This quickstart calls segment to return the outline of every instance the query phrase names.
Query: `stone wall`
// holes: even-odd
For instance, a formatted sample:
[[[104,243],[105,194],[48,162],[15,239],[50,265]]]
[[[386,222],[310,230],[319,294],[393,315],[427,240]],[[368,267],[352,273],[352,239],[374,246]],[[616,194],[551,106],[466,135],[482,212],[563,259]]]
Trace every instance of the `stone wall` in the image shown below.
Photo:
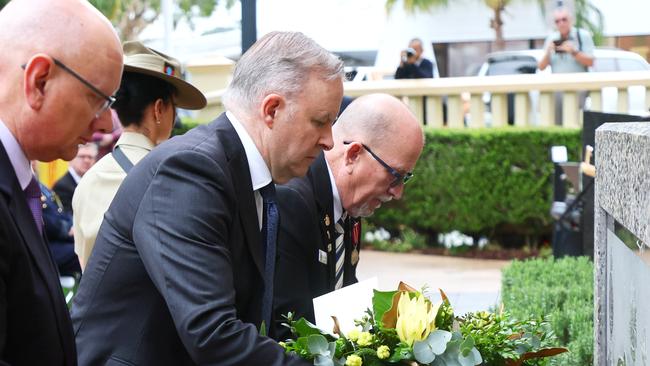
[[[650,243],[650,123],[618,123],[602,125],[596,132],[596,153],[595,244],[595,343],[594,365],[648,365],[650,358],[649,340],[650,330],[650,247],[646,246]]]

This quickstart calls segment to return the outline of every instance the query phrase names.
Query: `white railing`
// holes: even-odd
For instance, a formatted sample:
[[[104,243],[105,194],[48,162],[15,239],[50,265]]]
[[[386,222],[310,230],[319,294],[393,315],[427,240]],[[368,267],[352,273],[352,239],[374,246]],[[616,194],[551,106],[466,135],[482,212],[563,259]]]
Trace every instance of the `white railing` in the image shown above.
[[[590,110],[603,111],[603,88],[614,89],[617,101],[616,112],[629,113],[629,98],[628,87],[642,88],[642,110],[647,112],[650,105],[650,72],[612,72],[608,73],[545,74],[510,75],[482,77],[463,77],[410,80],[385,80],[345,83],[345,95],[355,97],[367,94],[383,92],[402,98],[422,122],[430,126],[459,128],[464,127],[499,127],[507,124],[508,106],[508,94],[514,94],[514,126],[555,126],[555,92],[562,92],[562,126],[576,128],[581,126],[581,119],[579,95],[583,92],[589,92]],[[221,110],[221,90],[208,93],[208,108],[201,114],[211,120]],[[447,108],[447,123],[443,122],[443,102]],[[484,93],[491,93],[489,104],[485,103]],[[486,107],[490,109],[490,113],[486,113]]]

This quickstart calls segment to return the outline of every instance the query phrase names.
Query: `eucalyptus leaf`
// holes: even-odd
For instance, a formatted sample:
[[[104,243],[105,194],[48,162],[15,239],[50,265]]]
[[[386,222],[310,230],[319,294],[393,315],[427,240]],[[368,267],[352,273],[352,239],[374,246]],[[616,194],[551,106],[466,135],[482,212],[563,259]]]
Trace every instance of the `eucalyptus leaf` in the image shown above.
[[[436,355],[431,347],[431,346],[427,340],[422,341],[418,341],[414,342],[413,347],[413,353],[415,360],[419,362],[419,363],[428,364],[434,361],[436,357]]]
[[[331,357],[322,355],[321,356],[320,354],[315,356],[314,361],[314,366],[335,366],[334,360]]]
[[[437,356],[445,352],[447,345],[452,338],[452,333],[447,331],[441,330],[436,330],[431,332],[425,341],[429,343],[432,350]]]
[[[475,344],[474,339],[470,336],[469,336],[461,343],[460,350],[461,348],[461,353],[464,357],[468,356],[472,349],[474,348]]]
[[[310,335],[308,338],[308,349],[311,354],[318,355],[323,355],[330,356],[329,349],[329,344],[324,336],[320,335]]]
[[[463,366],[472,366],[479,365],[482,361],[480,354],[476,348],[472,348],[468,353],[467,355],[462,354],[462,353],[458,355],[458,359],[459,363]]]

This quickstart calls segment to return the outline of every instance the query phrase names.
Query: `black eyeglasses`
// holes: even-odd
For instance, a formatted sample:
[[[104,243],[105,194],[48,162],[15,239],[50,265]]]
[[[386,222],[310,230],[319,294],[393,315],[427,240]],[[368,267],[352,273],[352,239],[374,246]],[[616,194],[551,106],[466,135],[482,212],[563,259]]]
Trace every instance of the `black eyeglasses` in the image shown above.
[[[55,58],[52,58],[55,64],[60,67],[74,77],[83,84],[104,100],[100,108],[95,114],[95,118],[99,118],[104,113],[113,105],[116,100],[115,96],[109,96],[105,94],[77,73]],[[26,64],[22,64],[20,68],[24,69],[26,68]]]
[[[393,181],[390,183],[390,187],[395,187],[401,184],[406,184],[413,176],[413,172],[408,172],[404,174],[399,173],[398,171],[389,165],[372,151],[369,147],[362,143],[361,142],[362,147],[377,161],[394,177]],[[352,141],[343,141],[343,144],[347,145],[352,143]]]

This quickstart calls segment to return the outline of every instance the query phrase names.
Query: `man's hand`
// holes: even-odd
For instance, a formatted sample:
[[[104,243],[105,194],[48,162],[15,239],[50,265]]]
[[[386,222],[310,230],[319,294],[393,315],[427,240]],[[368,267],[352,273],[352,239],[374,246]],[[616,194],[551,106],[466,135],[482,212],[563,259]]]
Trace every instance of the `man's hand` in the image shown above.
[[[557,45],[555,51],[558,52],[564,52],[576,56],[574,55],[578,52],[571,41],[565,41],[558,46]]]

